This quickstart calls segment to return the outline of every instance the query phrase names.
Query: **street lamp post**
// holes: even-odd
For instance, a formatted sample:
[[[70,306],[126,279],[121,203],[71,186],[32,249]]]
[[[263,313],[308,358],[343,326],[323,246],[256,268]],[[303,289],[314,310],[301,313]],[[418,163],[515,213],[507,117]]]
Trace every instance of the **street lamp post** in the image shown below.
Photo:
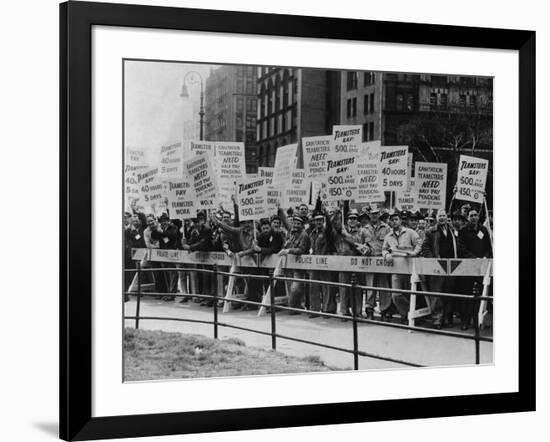
[[[191,79],[190,83],[193,84],[197,82],[196,77],[198,77],[200,85],[200,108],[199,112],[200,122],[200,140],[203,141],[203,132],[204,114],[205,116],[204,107],[204,96],[203,79],[201,75],[196,71],[190,71],[185,74],[181,94],[180,92],[180,97],[185,98],[189,98],[189,94],[186,83],[188,78],[192,78]]]

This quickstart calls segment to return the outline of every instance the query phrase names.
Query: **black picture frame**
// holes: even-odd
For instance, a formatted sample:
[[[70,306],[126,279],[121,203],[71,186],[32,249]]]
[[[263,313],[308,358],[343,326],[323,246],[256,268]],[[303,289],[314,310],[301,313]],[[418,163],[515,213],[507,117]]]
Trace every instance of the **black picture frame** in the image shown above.
[[[83,440],[284,427],[528,411],[535,411],[535,217],[535,31],[528,31],[282,15],[84,2],[69,2],[60,4],[60,437],[66,440]],[[202,31],[317,38],[515,50],[519,55],[519,195],[519,223],[522,227],[519,245],[519,285],[522,289],[519,307],[519,392],[361,402],[139,415],[92,417],[92,134],[91,33],[93,25]]]

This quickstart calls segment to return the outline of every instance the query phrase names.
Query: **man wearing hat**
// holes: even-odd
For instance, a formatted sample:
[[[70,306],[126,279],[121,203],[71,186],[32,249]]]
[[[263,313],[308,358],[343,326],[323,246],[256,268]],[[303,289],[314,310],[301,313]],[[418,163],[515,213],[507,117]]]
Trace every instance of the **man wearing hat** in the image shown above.
[[[330,255],[334,253],[334,250],[327,234],[325,223],[325,215],[319,211],[313,213],[312,222],[312,226],[309,233],[310,245],[310,254],[317,255]],[[309,310],[322,311],[329,313],[336,313],[336,304],[335,291],[333,287],[311,283],[310,286],[310,300]],[[332,281],[336,280],[334,272],[323,271],[319,270],[310,270],[309,273],[310,280]],[[316,317],[313,313],[310,317]]]
[[[390,215],[393,226],[391,232],[384,238],[383,251],[384,260],[389,263],[393,263],[393,258],[397,256],[408,257],[412,257],[416,256],[420,253],[422,245],[420,238],[415,231],[407,227],[402,226],[403,219],[402,216],[407,216],[397,211]],[[410,294],[392,293],[392,300],[400,315],[402,323],[407,323],[410,301],[409,302]],[[391,287],[398,289],[410,289],[410,274],[392,274],[391,279],[392,283]]]
[[[465,218],[463,219],[467,219],[469,213],[472,207],[471,206],[469,203],[465,203],[461,205],[460,210],[460,214]]]
[[[212,232],[209,226],[206,222],[206,213],[203,211],[199,211],[189,235],[189,242],[182,245],[182,249],[190,251],[210,251],[212,247]],[[204,273],[190,272],[191,286],[191,291],[197,294],[211,294],[211,280],[210,275]],[[196,297],[195,302],[201,302],[202,305],[207,305],[211,302],[197,298]],[[205,267],[197,265],[197,268],[203,268]]]
[[[160,223],[156,225],[156,229],[152,230],[151,236],[154,241],[158,241],[160,249],[170,250],[174,250],[178,249],[178,229],[170,220],[167,214],[163,212],[158,219]],[[177,292],[177,284],[179,275],[177,271],[164,271],[163,273],[166,283],[167,292],[172,294]],[[167,301],[174,300],[174,295],[164,296],[163,300]],[[162,267],[166,268],[170,268],[174,266],[172,263],[162,263]]]
[[[437,213],[437,224],[426,232],[426,237],[422,246],[422,256],[429,258],[449,258],[453,259],[472,256],[463,246],[460,238],[456,235],[454,230],[448,223],[448,219],[445,209],[440,209]],[[441,276],[431,275],[427,280],[429,291],[437,292],[456,293],[456,281],[454,277],[450,276]],[[444,313],[449,312],[451,304],[436,296],[429,296],[430,305],[432,312],[433,325],[439,329],[443,326]]]
[[[289,254],[298,255],[308,254],[310,247],[310,240],[304,229],[304,219],[298,215],[294,215],[291,220],[291,229],[282,249],[279,253],[279,256],[285,256]],[[290,286],[289,303],[288,301],[289,307],[300,309],[303,308],[304,294],[304,286],[303,282],[293,281]],[[296,279],[304,279],[305,276],[303,270],[294,269],[292,272],[292,277]],[[290,312],[291,315],[300,314],[297,312]]]
[[[459,234],[460,239],[466,249],[477,258],[492,258],[492,243],[489,231],[486,227],[479,222],[479,215],[476,209],[471,209],[468,215],[468,219],[466,224]],[[462,329],[465,330],[469,328],[472,317],[472,303],[461,300],[458,303],[461,320]],[[474,284],[482,285],[483,277],[460,277],[459,282],[464,294],[471,294]]]
[[[342,212],[336,210],[331,216],[327,216],[327,234],[335,251],[335,255],[342,256],[349,256],[358,255],[357,249],[353,237],[347,232],[342,224]],[[361,308],[360,293],[355,293],[356,298],[351,298],[351,289],[344,287],[339,287],[340,301],[340,314],[346,316],[354,315],[359,317]],[[349,284],[351,280],[352,272],[338,271],[338,282]]]
[[[372,204],[370,214],[370,222],[366,229],[366,238],[365,243],[369,248],[369,255],[374,257],[378,256],[382,256],[382,250],[384,239],[390,231],[390,227],[380,219],[381,211],[381,207],[377,204]],[[376,304],[377,293],[379,293],[380,310],[382,314],[382,319],[385,319],[392,304],[391,293],[387,292],[379,292],[375,290],[368,290],[367,292],[365,312],[368,319],[374,319],[373,315]],[[366,273],[366,285],[373,287],[388,288],[390,284],[388,275],[384,273]]]
[[[361,211],[359,215],[359,221],[362,227],[366,229],[370,222],[369,209],[366,208],[368,207],[364,207]]]

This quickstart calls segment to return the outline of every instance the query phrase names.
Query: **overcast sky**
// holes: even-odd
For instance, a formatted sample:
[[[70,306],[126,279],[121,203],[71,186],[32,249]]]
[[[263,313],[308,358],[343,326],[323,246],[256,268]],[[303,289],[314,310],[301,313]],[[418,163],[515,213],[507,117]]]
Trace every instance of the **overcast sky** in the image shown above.
[[[185,100],[180,97],[184,77],[187,72],[198,71],[206,82],[210,68],[214,68],[218,66],[199,64],[133,61],[125,61],[125,147],[143,148],[149,151],[157,151],[161,145],[181,141],[184,121],[192,118],[193,108],[198,112],[200,89],[199,84],[190,84],[191,76],[188,76],[188,88],[190,99]]]

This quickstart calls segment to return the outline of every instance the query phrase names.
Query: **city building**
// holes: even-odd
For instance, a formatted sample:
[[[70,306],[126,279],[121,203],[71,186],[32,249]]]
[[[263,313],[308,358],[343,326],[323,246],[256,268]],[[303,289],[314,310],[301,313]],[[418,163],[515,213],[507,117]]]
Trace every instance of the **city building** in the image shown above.
[[[493,104],[493,78],[485,77],[377,72],[373,71],[342,71],[340,75],[340,124],[362,124],[364,141],[380,140],[382,145],[408,145],[414,161],[443,162],[448,163],[448,182],[454,182],[460,153],[492,160],[493,139],[492,122]],[[492,161],[490,161],[489,178],[487,184],[488,201],[492,200]],[[449,200],[452,196],[452,186],[449,186]]]
[[[492,79],[487,77],[473,77],[421,74],[387,73],[371,71],[342,71],[340,80],[341,86],[340,124],[362,124],[364,141],[381,140],[381,145],[392,145],[409,142],[411,133],[419,129],[422,124],[431,121],[448,120],[450,116],[455,115],[473,119],[480,118],[492,125]],[[488,148],[492,147],[492,139],[490,145],[481,146]]]
[[[278,147],[298,142],[303,137],[323,135],[331,133],[333,125],[338,123],[339,115],[339,102],[338,98],[339,84],[339,73],[335,71],[312,69],[277,67],[257,67],[257,115],[256,136],[259,164],[263,166],[273,166]],[[298,167],[302,167],[302,155],[299,149],[297,163]]]
[[[247,173],[253,173],[257,171],[256,138],[256,67],[241,65],[225,65],[211,71],[205,83],[205,140],[212,141],[245,141],[245,149],[246,169]]]

